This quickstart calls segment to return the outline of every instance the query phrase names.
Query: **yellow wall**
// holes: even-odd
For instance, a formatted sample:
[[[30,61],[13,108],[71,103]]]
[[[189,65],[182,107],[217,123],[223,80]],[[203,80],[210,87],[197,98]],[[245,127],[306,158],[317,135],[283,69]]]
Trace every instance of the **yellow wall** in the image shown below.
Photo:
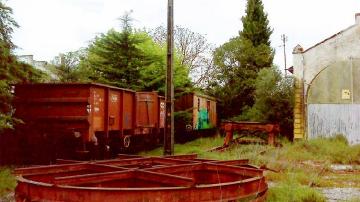
[[[295,96],[294,115],[294,139],[301,139],[305,138],[305,133],[304,129],[305,124],[304,111],[304,88],[302,80],[298,79],[296,79],[295,82]]]

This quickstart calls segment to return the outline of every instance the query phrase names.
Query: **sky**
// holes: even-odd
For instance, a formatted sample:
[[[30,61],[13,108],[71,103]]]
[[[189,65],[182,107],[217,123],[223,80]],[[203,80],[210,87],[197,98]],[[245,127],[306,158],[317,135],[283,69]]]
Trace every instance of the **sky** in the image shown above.
[[[77,50],[82,47],[86,47],[96,35],[107,32],[111,28],[120,29],[120,23],[118,19],[127,11],[132,11],[133,24],[137,28],[154,28],[160,25],[166,25],[167,15],[167,0],[30,0],[7,0],[6,4],[13,9],[15,19],[20,26],[13,34],[13,42],[19,47],[15,54],[22,55],[29,54],[34,55],[34,59],[49,61],[60,53]],[[292,50],[298,43],[305,49],[350,26],[355,23],[355,13],[360,13],[360,0],[263,0],[265,12],[267,12],[270,25],[273,29],[271,40],[272,46],[276,51],[274,63],[283,69],[284,65],[284,58],[281,39],[281,35],[285,34],[288,39],[286,44],[287,66],[292,66]],[[246,0],[174,0],[174,23],[192,30],[205,36],[209,43],[219,46],[238,34],[242,28],[241,17],[245,15]]]

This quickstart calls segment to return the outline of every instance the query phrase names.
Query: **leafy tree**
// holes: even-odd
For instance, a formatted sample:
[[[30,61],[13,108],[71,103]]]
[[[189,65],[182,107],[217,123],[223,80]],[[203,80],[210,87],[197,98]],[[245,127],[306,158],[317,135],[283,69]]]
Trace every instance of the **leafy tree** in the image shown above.
[[[23,63],[17,61],[16,57],[12,55],[7,43],[3,41],[0,41],[0,132],[6,129],[12,128],[19,120],[13,118],[14,110],[12,106],[12,85],[20,82],[24,83],[41,81],[44,73],[39,70],[35,69],[31,66],[27,64]]]
[[[12,89],[11,85],[20,82],[30,82],[39,81],[43,77],[43,73],[39,70],[34,69],[32,66],[19,62],[16,57],[12,54],[12,50],[15,46],[11,40],[11,36],[14,27],[19,27],[12,17],[12,9],[8,7],[0,0],[0,132],[2,132],[6,129],[12,128],[19,120],[13,118],[14,109],[11,104],[12,98]]]
[[[252,107],[247,109],[243,114],[234,119],[241,120],[247,120],[265,122],[271,122],[280,124],[282,134],[291,137],[293,129],[293,108],[294,98],[293,81],[292,77],[282,77],[280,71],[275,65],[274,67],[260,70],[257,77],[255,81],[255,103]]]
[[[106,34],[102,34],[96,38],[88,48],[88,55],[86,59],[82,61],[82,64],[89,67],[94,73],[90,79],[100,82],[120,87],[129,88],[136,90],[156,90],[163,91],[165,83],[166,53],[166,49],[156,44],[146,32],[142,31],[133,30],[130,23],[131,21],[129,16],[126,13],[122,19],[122,28],[121,32],[111,29]],[[179,57],[175,56],[175,87],[190,85],[189,74],[188,68],[179,62]]]
[[[140,77],[140,69],[153,63],[157,58],[151,57],[143,52],[138,46],[147,40],[143,33],[134,33],[130,24],[130,19],[127,13],[123,18],[121,18],[122,22],[122,31],[120,32],[112,29],[106,34],[102,34],[95,38],[94,42],[90,45],[88,58],[90,66],[96,73],[97,77],[95,79],[100,82],[121,87],[136,89],[139,89]]]
[[[142,43],[139,47],[143,52],[148,54],[157,59],[153,61],[153,63],[147,66],[140,69],[140,83],[142,87],[142,90],[156,90],[161,92],[165,92],[166,67],[166,56],[167,52],[166,47],[161,47],[157,44],[148,36],[148,40],[144,43]],[[187,88],[191,88],[191,82],[189,76],[189,68],[181,63],[180,57],[175,53],[174,60],[174,89],[183,91]]]
[[[174,37],[175,49],[180,60],[180,64],[189,68],[189,72],[195,79],[195,84],[200,85],[205,78],[207,73],[209,73],[209,67],[211,66],[212,62],[211,54],[213,50],[212,46],[203,35],[192,31],[190,29],[179,26],[176,26],[174,30]],[[149,32],[156,43],[162,46],[166,46],[167,34],[167,30],[164,26],[160,26]]]
[[[214,81],[209,84],[209,92],[214,95],[220,98],[220,116],[224,118],[232,117],[240,114],[247,108],[251,107],[254,103],[255,80],[258,72],[262,69],[271,67],[273,59],[274,52],[270,45],[270,36],[272,31],[268,24],[269,24],[266,13],[264,13],[264,8],[261,0],[248,0],[247,4],[246,15],[242,18],[243,26],[243,30],[239,32],[238,36],[231,39],[227,42],[216,49],[213,56],[214,60],[214,64],[217,68],[217,74],[214,75]]]
[[[54,59],[49,67],[50,71],[54,74],[55,77],[54,80],[62,82],[80,82],[89,81],[89,77],[91,77],[92,73],[89,69],[86,69],[87,66],[86,66],[80,62],[83,61],[87,55],[87,51],[85,49],[81,49],[79,50],[65,53],[58,56],[54,58]]]
[[[0,0],[0,41],[4,42],[4,44],[2,46],[6,45],[8,49],[9,48],[13,48],[15,47],[11,40],[11,34],[13,33],[13,29],[19,27],[19,26],[12,16],[13,13],[12,8],[11,8],[7,6]]]

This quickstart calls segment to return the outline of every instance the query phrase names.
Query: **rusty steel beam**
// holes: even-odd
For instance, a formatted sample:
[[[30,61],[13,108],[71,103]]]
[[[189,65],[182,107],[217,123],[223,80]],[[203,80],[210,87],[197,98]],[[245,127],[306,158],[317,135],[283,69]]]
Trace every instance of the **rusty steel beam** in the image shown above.
[[[209,161],[212,163],[218,164],[231,165],[245,165],[249,164],[249,160],[247,159],[237,159],[239,160],[234,160],[218,161],[212,161],[214,162]]]
[[[137,155],[123,154],[119,154],[116,156],[120,159],[129,159],[136,158],[140,158],[143,156]]]
[[[69,164],[78,163],[82,163],[82,161],[75,160],[63,159],[56,159],[56,164]]]
[[[184,155],[180,155],[166,156],[163,158],[181,159],[182,160],[192,160],[196,159],[198,155],[196,154],[186,154]]]
[[[54,178],[53,184],[58,185],[72,185],[72,186],[76,185],[91,184],[100,183],[113,180],[116,179],[120,180],[123,179],[129,179],[134,177],[134,175],[133,170],[125,170],[121,171],[109,172],[103,173],[87,174],[70,176]]]
[[[16,175],[24,175],[22,176],[30,175],[49,174],[54,173],[58,173],[65,172],[82,170],[86,168],[87,164],[87,162],[84,163],[72,164],[52,165],[48,166],[39,166],[24,168],[20,168],[15,170],[14,173]]]

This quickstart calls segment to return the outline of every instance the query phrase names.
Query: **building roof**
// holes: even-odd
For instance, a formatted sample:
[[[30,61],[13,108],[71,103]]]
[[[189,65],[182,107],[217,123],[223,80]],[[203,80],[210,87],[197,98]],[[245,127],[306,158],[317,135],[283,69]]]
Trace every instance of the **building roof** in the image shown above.
[[[324,43],[327,41],[336,37],[339,35],[340,35],[350,29],[356,26],[358,24],[355,24],[351,26],[331,36],[316,44],[310,47],[304,51],[302,52],[304,53]]]

